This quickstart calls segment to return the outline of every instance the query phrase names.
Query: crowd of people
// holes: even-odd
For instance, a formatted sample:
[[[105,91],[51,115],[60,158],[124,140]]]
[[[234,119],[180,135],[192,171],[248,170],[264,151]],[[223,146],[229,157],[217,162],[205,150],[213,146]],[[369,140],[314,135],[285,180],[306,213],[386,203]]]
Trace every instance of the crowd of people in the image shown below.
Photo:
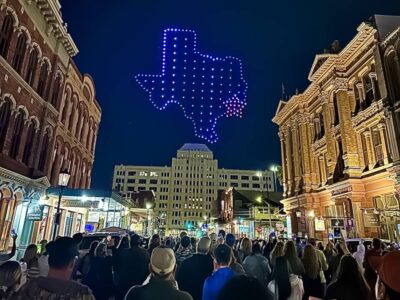
[[[82,256],[78,251],[82,238],[82,234],[76,234],[72,237],[60,237],[48,243],[44,240],[39,248],[35,245],[28,246],[23,257],[20,261],[11,260],[16,251],[15,240],[11,253],[0,255],[0,300],[17,299],[92,299],[105,300],[112,299],[141,300],[154,299],[203,300],[256,299],[285,300],[317,299],[358,300],[389,300],[400,299],[400,251],[385,248],[379,239],[374,239],[371,246],[360,244],[355,252],[351,253],[344,241],[340,240],[335,244],[329,241],[325,246],[312,239],[306,241],[278,240],[271,235],[268,240],[251,240],[245,237],[238,239],[232,234],[221,230],[218,235],[214,233],[198,238],[190,237],[184,232],[178,237],[162,238],[155,233],[145,246],[141,237],[136,234],[124,236],[116,241],[112,238],[99,241],[93,241],[88,252]]]

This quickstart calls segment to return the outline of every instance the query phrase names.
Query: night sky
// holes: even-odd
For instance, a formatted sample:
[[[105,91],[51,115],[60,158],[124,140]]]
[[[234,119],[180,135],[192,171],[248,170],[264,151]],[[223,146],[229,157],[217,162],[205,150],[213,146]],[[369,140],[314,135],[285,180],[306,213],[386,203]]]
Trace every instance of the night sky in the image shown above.
[[[338,39],[343,47],[355,35],[357,26],[374,14],[385,14],[400,15],[400,5],[398,0],[373,1],[369,0],[312,1],[188,0],[126,0],[122,1],[88,0],[70,1],[62,0],[62,15],[79,50],[79,54],[74,59],[82,73],[89,73],[94,79],[97,99],[102,107],[102,117],[97,145],[92,182],[92,188],[110,188],[114,164],[155,165],[169,165],[177,149],[187,142],[204,143],[201,139],[194,137],[191,121],[186,119],[178,106],[172,104],[164,111],[156,110],[148,99],[148,95],[135,81],[134,76],[139,73],[153,74],[160,73],[163,29],[170,27],[192,29],[197,32],[199,50],[218,56],[236,56],[242,60],[244,75],[249,85],[247,103],[242,118],[223,118],[219,120],[217,129],[219,141],[209,146],[218,160],[220,168],[261,169],[267,168],[273,163],[280,163],[280,149],[276,126],[272,122],[281,94],[283,82],[287,95],[294,94],[296,89],[304,90],[308,84],[307,76],[315,55],[330,47],[333,40]]]

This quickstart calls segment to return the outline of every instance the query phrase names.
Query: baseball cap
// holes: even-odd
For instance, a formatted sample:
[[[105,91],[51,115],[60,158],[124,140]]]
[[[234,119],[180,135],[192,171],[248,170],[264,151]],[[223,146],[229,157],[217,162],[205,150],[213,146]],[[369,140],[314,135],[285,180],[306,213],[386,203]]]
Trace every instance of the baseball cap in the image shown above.
[[[155,274],[164,275],[171,273],[174,270],[176,261],[175,256],[175,255],[172,249],[164,246],[159,246],[154,249],[151,256],[150,261],[151,268]]]
[[[381,262],[378,268],[378,274],[381,280],[388,286],[393,290],[400,293],[400,251],[394,251],[386,254],[381,258]]]

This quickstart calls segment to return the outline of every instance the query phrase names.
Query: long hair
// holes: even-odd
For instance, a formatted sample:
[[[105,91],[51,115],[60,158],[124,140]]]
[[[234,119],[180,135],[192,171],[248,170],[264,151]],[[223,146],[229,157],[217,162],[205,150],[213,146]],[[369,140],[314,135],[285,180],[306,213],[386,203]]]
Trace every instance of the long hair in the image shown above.
[[[22,273],[21,268],[19,263],[15,261],[7,261],[0,266],[0,299],[12,299],[14,294],[16,291],[21,281]]]
[[[318,276],[321,268],[320,267],[319,259],[315,249],[312,245],[309,244],[305,246],[303,254],[303,261],[306,275],[312,279],[316,279]]]
[[[282,241],[278,241],[280,242],[277,242],[274,248],[270,254],[270,257],[271,261],[274,261],[277,257],[285,255],[284,254],[284,243]]]
[[[362,274],[360,270],[357,262],[351,255],[345,255],[341,258],[337,273],[337,277],[336,281],[338,286],[340,287],[339,290],[340,295],[345,294],[350,291],[353,293],[356,291],[359,292],[359,299],[367,299],[370,291],[369,287]]]
[[[241,241],[240,251],[246,256],[250,255],[252,250],[252,244],[249,238],[243,238],[242,243]]]
[[[288,263],[287,259],[282,256],[280,256],[276,258],[274,272],[273,270],[272,279],[276,281],[275,282],[277,286],[277,291],[275,289],[275,294],[278,293],[279,297],[279,300],[284,300],[289,298],[291,294],[291,286],[289,278]]]
[[[107,245],[105,243],[101,242],[97,245],[97,246],[95,250],[95,257],[105,257],[107,254]]]
[[[287,241],[284,247],[284,256],[287,260],[292,270],[290,271],[296,271],[293,269],[299,265],[299,264],[303,264],[302,263],[298,257],[295,245],[293,241]]]
[[[89,253],[88,251],[89,256],[94,256],[95,254],[95,250],[99,243],[99,241],[94,241],[90,244]]]
[[[122,250],[130,247],[130,243],[129,236],[123,236],[120,241],[117,248],[118,250]]]
[[[30,269],[31,265],[33,262],[37,257],[37,246],[34,244],[30,244],[26,249],[24,255],[22,259],[22,261],[27,263],[27,268]]]

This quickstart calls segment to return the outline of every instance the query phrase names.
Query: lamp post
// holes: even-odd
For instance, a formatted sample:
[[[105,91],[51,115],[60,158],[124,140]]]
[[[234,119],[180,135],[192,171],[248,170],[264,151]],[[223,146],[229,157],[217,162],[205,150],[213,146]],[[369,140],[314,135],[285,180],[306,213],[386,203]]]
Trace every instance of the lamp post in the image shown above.
[[[149,237],[150,235],[149,229],[150,225],[149,227],[150,219],[150,210],[152,206],[151,203],[147,202],[146,205],[146,233]]]
[[[257,172],[257,176],[258,176],[260,180],[261,192],[261,197],[258,199],[257,200],[258,202],[263,203],[263,202],[267,205],[268,209],[269,221],[269,233],[271,233],[272,229],[271,210],[270,211],[269,194],[269,184],[267,179],[266,182],[267,196],[266,200],[264,199],[263,194],[263,179],[262,181],[263,176],[262,172]]]
[[[273,173],[274,187],[274,191],[277,192],[277,187],[276,180],[277,182],[276,178],[277,180],[276,175],[277,170],[278,172],[278,167],[276,165],[272,165],[270,168],[270,171],[274,172]]]
[[[67,170],[63,170],[65,171],[60,172],[59,176],[58,185],[60,190],[59,195],[59,197],[57,205],[57,210],[55,216],[54,223],[54,227],[52,239],[54,241],[56,237],[57,233],[59,229],[61,219],[61,215],[60,208],[62,196],[64,188],[68,186],[68,183],[71,175]]]

